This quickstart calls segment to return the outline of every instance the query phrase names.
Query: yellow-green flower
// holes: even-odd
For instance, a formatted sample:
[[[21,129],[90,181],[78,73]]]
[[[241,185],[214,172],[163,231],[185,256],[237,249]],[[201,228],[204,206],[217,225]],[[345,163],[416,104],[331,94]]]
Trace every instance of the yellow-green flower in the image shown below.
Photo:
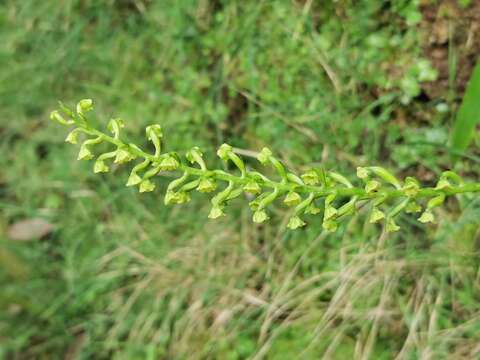
[[[288,193],[283,202],[288,206],[293,206],[298,205],[301,201],[302,200],[301,196],[297,193],[292,191]]]
[[[294,230],[301,227],[305,226],[306,224],[301,218],[297,216],[292,216],[294,217],[291,217],[287,226],[290,229]]]
[[[262,223],[269,219],[269,218],[265,210],[257,210],[256,212],[255,210],[253,217],[253,221],[256,223]]]
[[[141,182],[139,188],[139,192],[143,193],[144,192],[150,192],[154,190],[155,188],[155,184],[150,181],[151,180],[146,179]]]
[[[109,171],[109,167],[101,160],[97,160],[94,165],[94,173],[100,173],[107,172]]]

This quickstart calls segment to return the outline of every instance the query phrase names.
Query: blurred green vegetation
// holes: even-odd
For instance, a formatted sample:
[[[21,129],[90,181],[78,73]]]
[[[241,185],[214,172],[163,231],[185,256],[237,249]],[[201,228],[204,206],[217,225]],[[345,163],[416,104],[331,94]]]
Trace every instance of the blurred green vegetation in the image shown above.
[[[259,149],[266,144],[294,169],[320,164],[353,175],[356,165],[381,164],[403,175],[414,174],[427,183],[450,164],[450,151],[446,143],[457,101],[426,98],[421,85],[437,76],[422,48],[421,15],[418,0],[380,1],[357,1],[87,0],[6,0],[0,3],[0,350],[0,358],[238,359],[349,358],[389,359],[398,354],[404,358],[474,358],[479,355],[480,330],[477,238],[480,208],[478,200],[467,196],[451,201],[442,213],[439,225],[420,227],[408,218],[401,218],[402,233],[385,237],[377,227],[366,223],[362,211],[334,235],[322,232],[320,222],[296,233],[284,230],[289,215],[279,206],[272,222],[261,227],[251,224],[249,209],[235,204],[226,218],[207,222],[209,204],[199,197],[186,206],[165,208],[159,192],[142,195],[124,186],[129,172],[124,167],[104,175],[92,175],[91,163],[75,162],[76,148],[62,144],[66,133],[46,119],[58,100],[71,104],[86,96],[95,99],[99,119],[119,116],[126,120],[128,134],[136,143],[147,146],[142,129],[151,122],[163,124],[168,149],[183,151],[197,144],[207,151],[208,162],[215,162],[214,149],[225,141],[244,149]],[[41,239],[21,242],[8,238],[10,227],[22,219],[46,218],[55,228]],[[465,176],[478,176],[478,156],[469,152],[456,166]],[[159,190],[168,181],[158,178]]]

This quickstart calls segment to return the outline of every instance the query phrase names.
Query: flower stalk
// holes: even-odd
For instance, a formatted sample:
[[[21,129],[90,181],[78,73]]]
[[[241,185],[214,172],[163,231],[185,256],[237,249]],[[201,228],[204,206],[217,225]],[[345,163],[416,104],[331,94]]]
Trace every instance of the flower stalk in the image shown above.
[[[422,213],[418,218],[421,223],[434,222],[433,208],[441,206],[447,197],[459,194],[480,192],[480,183],[467,183],[457,174],[451,171],[444,172],[435,187],[422,187],[416,178],[408,177],[402,181],[383,167],[375,166],[356,168],[360,184],[355,185],[342,175],[335,172],[312,168],[299,176],[290,170],[266,147],[256,157],[262,165],[272,167],[278,175],[279,180],[273,180],[259,172],[248,169],[241,158],[229,144],[223,144],[216,153],[224,161],[231,161],[238,169],[232,174],[219,169],[209,170],[198,147],[193,147],[183,158],[173,152],[162,153],[162,130],[159,124],[147,126],[146,135],[156,148],[153,155],[122,139],[121,131],[124,126],[123,120],[111,119],[107,127],[112,136],[97,129],[91,125],[87,115],[93,108],[93,101],[85,98],[76,105],[76,113],[61,103],[60,110],[52,111],[50,119],[62,125],[75,127],[66,138],[66,142],[76,144],[81,133],[87,137],[80,147],[79,160],[90,160],[95,158],[94,173],[109,172],[108,162],[123,164],[139,159],[132,169],[126,185],[139,187],[139,192],[149,192],[155,189],[153,178],[161,172],[180,172],[181,176],[171,182],[167,189],[164,201],[166,205],[184,203],[190,200],[189,192],[213,193],[223,183],[227,184],[212,199],[212,209],[208,217],[214,219],[225,215],[224,211],[229,202],[244,193],[257,197],[250,203],[254,222],[261,223],[269,219],[267,207],[281,198],[284,205],[293,208],[292,216],[288,224],[288,228],[295,229],[305,226],[304,216],[322,213],[323,227],[330,232],[337,229],[339,220],[356,212],[358,203],[371,203],[370,223],[384,222],[386,231],[393,232],[400,228],[393,219],[401,213]],[[95,156],[95,144],[108,143],[116,149]]]

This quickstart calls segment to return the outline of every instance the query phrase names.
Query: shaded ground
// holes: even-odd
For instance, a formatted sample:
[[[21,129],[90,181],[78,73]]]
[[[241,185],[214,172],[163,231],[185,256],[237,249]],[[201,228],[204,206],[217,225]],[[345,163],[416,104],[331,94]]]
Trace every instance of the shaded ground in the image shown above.
[[[444,98],[449,90],[461,96],[465,89],[471,73],[480,55],[480,0],[473,0],[469,6],[465,7],[460,6],[460,1],[452,0],[445,0],[437,2],[432,2],[421,7],[423,18],[420,27],[424,37],[423,50],[425,55],[429,58],[439,75],[436,81],[422,85],[430,99]]]

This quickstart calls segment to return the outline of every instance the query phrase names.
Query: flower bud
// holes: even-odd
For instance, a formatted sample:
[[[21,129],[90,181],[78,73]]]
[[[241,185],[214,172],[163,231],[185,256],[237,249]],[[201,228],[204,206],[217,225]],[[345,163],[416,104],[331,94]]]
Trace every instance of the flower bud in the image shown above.
[[[91,99],[83,99],[78,102],[76,108],[77,113],[82,114],[83,114],[93,109],[93,100]]]
[[[258,183],[254,181],[251,181],[247,183],[243,188],[244,191],[251,194],[257,194],[261,192],[261,188],[259,184]]]
[[[292,219],[291,217],[287,226],[288,228],[293,230],[297,229],[306,225],[306,224],[301,218],[297,216],[293,216]]]
[[[256,212],[255,210],[253,217],[253,221],[256,223],[262,223],[269,219],[269,218],[265,210],[257,210]]]
[[[65,119],[62,115],[60,115],[59,111],[55,110],[50,113],[50,118],[52,121],[56,121],[58,123],[62,125],[67,125],[72,123],[72,121],[69,121]]]
[[[191,163],[197,162],[198,159],[203,157],[203,153],[201,151],[198,147],[193,147],[192,149],[188,151],[185,155],[186,159]]]
[[[98,173],[107,172],[109,171],[109,167],[101,160],[97,160],[94,165],[94,173]]]
[[[216,182],[212,179],[206,178],[202,178],[199,183],[198,187],[197,188],[198,191],[203,193],[207,193],[215,191],[216,187],[217,187]]]
[[[267,163],[272,155],[272,154],[271,150],[266,147],[265,146],[257,156],[258,161],[264,165]]]
[[[301,201],[302,200],[301,196],[297,193],[293,191],[292,191],[288,193],[283,202],[288,206],[293,206],[298,205]]]
[[[156,185],[149,180],[147,179],[145,180],[144,180],[140,183],[139,190],[140,193],[146,192],[150,192],[154,190]]]
[[[385,218],[385,214],[380,210],[378,208],[374,207],[370,215],[369,222],[372,223],[376,223]]]
[[[217,150],[217,154],[222,160],[227,161],[229,157],[229,153],[233,151],[233,147],[228,144],[225,143],[220,146],[221,147]]]
[[[172,156],[165,156],[161,161],[159,166],[160,170],[165,171],[171,171],[176,170],[179,166],[179,162]]]
[[[225,216],[225,214],[223,211],[223,206],[214,205],[211,210],[208,216],[208,218],[212,219],[216,219],[220,217]]]
[[[319,178],[318,173],[313,169],[308,170],[308,171],[301,175],[302,180],[308,185],[317,185],[319,182]]]

